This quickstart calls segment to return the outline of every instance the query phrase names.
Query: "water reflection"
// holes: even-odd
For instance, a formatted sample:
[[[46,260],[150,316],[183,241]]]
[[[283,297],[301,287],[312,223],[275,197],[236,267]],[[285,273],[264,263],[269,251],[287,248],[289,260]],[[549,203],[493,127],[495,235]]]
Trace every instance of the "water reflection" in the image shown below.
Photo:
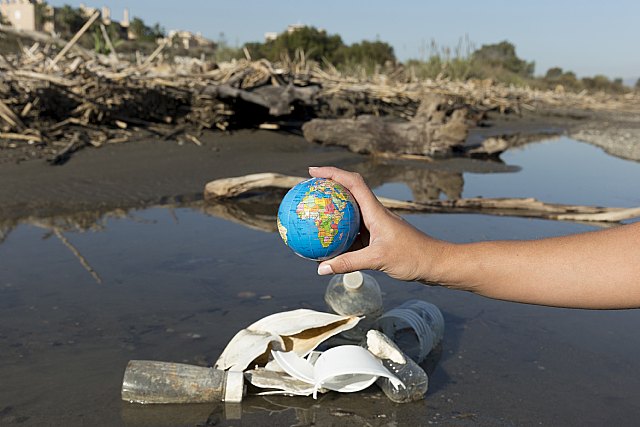
[[[370,159],[353,165],[351,169],[362,174],[369,185],[374,189],[389,183],[402,183],[412,191],[412,201],[423,201],[445,197],[450,199],[461,197],[464,190],[464,173],[511,173],[519,170],[518,166],[511,166],[495,161],[485,161],[462,158],[429,162],[379,159]],[[190,208],[255,229],[270,232],[276,231],[275,220],[279,202],[286,191],[275,189],[273,191],[251,194],[232,200],[204,204],[201,200],[171,200],[161,206],[169,209]],[[103,230],[108,219],[135,218],[135,210],[152,207],[145,205],[128,208],[101,209],[46,216],[31,215],[17,218],[0,219],[0,244],[4,241],[14,228],[20,224],[29,224],[54,232],[97,231]]]
[[[358,393],[358,399],[343,399],[333,394],[322,395],[317,400],[307,397],[275,396],[261,396],[249,397],[241,404],[164,405],[140,405],[123,403],[121,415],[125,426],[130,427],[228,426],[242,424],[249,424],[263,425],[265,416],[269,419],[271,425],[306,426],[344,425],[347,420],[349,425],[358,426],[398,426],[398,411],[386,405],[380,405],[386,397],[380,393],[369,390]]]
[[[361,174],[369,185],[374,189],[388,183],[404,183],[411,191],[413,200],[419,202],[440,198],[444,196],[449,199],[461,198],[464,187],[464,181],[463,174],[468,173],[510,173],[519,171],[518,166],[509,166],[497,161],[485,161],[473,159],[460,158],[456,159],[436,160],[431,162],[399,160],[378,160],[374,159],[369,162],[356,165],[351,169]]]

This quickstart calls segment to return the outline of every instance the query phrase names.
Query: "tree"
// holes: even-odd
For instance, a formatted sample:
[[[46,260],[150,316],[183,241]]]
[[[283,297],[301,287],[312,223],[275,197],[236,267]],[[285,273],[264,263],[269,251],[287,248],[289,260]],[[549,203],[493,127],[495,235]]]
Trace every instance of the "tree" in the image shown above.
[[[35,25],[36,29],[42,31],[45,25],[45,23],[53,21],[53,16],[49,13],[50,7],[47,3],[43,2],[44,3],[34,3],[35,8],[34,12],[35,16]]]
[[[635,89],[639,91],[640,91],[640,79],[639,77],[635,84]]]
[[[563,86],[564,88],[576,91],[582,89],[582,84],[577,78],[574,72],[570,71],[564,71],[559,67],[553,67],[548,70],[542,81],[546,83],[547,87],[554,88],[559,85]]]
[[[62,34],[63,38],[68,38],[76,34],[85,23],[86,19],[78,9],[75,9],[68,5],[66,5],[60,8],[55,8],[54,15],[55,28],[56,28],[58,32]]]
[[[496,44],[484,45],[472,54],[472,60],[482,64],[488,65],[495,68],[501,68],[524,77],[533,77],[535,66],[535,62],[527,62],[517,57],[515,50],[515,46],[506,40]]]
[[[548,70],[545,76],[545,79],[556,79],[560,78],[563,74],[563,72],[562,68],[558,67],[553,67],[549,69]]]
[[[373,64],[378,64],[382,65],[388,62],[394,63],[396,60],[393,48],[388,43],[379,41],[371,42],[366,40],[359,43],[355,43],[346,47],[334,57],[337,63],[346,63],[351,62],[368,65]]]
[[[282,54],[286,54],[293,58],[297,49],[301,49],[307,58],[317,61],[322,61],[323,57],[333,62],[335,53],[344,45],[339,35],[328,35],[325,31],[316,29],[315,27],[305,27],[289,32],[284,32],[278,35],[276,39],[263,43],[249,43],[245,45],[249,50],[252,55],[266,58],[272,61],[278,60]]]
[[[165,32],[164,28],[157,23],[152,27],[147,26],[141,18],[135,17],[131,22],[129,27],[131,32],[135,35],[137,39],[141,41],[154,42],[159,38],[165,37]]]
[[[597,91],[606,91],[611,85],[611,83],[607,77],[603,75],[596,75],[593,77],[586,77],[582,79],[583,83],[586,89]]]
[[[383,64],[388,61],[396,62],[393,48],[387,43],[378,41],[373,42],[365,41],[348,46],[344,43],[339,35],[329,35],[326,31],[307,26],[279,34],[276,39],[262,43],[256,42],[248,43],[244,45],[254,58],[266,58],[272,61],[280,59],[281,55],[285,54],[294,57],[296,50],[301,49],[305,54],[306,58],[320,62],[325,59],[333,64],[338,65],[348,63]]]

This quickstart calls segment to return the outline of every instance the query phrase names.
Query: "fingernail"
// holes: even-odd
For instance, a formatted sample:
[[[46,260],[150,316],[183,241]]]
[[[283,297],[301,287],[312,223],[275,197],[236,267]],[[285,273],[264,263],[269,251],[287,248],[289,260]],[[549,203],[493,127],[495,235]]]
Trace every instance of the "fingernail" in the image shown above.
[[[334,274],[334,273],[331,266],[327,264],[323,264],[318,266],[318,275],[329,275]]]
[[[316,169],[319,167],[311,166],[307,168],[310,170]]]

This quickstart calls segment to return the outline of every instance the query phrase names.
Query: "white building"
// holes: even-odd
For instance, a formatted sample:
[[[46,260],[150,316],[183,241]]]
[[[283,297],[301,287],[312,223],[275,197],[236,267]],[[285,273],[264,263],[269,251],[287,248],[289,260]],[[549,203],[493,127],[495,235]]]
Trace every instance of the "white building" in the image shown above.
[[[53,32],[53,7],[47,5],[42,11],[45,19],[41,19],[41,29],[36,16],[36,4],[44,4],[44,0],[2,0],[0,3],[0,12],[5,19],[16,29],[21,30],[34,31],[36,30],[49,32]]]

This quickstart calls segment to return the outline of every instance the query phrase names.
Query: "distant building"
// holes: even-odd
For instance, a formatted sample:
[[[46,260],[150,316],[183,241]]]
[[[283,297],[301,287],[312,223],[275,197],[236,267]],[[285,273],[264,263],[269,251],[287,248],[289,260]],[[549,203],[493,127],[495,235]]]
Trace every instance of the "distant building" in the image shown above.
[[[299,23],[295,23],[297,24],[291,24],[287,26],[286,33],[291,34],[306,27],[306,25]],[[279,33],[275,32],[268,32],[264,33],[264,38],[265,42],[273,41],[277,39]],[[320,31],[324,32],[324,30],[320,28]]]
[[[102,6],[100,10],[102,23],[107,26],[112,23],[111,12],[110,8],[106,6]],[[79,8],[84,17],[88,18],[94,14],[98,9],[98,8],[86,6],[84,3],[80,3]],[[129,11],[125,8],[123,11],[123,18],[121,22],[120,21],[120,26],[128,28],[130,23],[129,22]]]
[[[41,31],[50,33],[54,33],[55,29],[54,24],[54,8],[46,4],[44,0],[0,0],[0,12],[16,30]],[[124,9],[123,14],[123,19],[120,23],[120,36],[125,39],[136,38],[129,31],[130,22],[128,9]],[[110,7],[103,6],[100,10],[102,23],[107,26],[112,24]],[[80,12],[87,18],[94,14],[99,9],[80,3],[79,8]],[[35,7],[38,5],[43,5],[40,7]]]
[[[89,17],[95,13],[98,9],[94,7],[87,6],[83,3],[80,3],[79,8],[80,12],[86,17]]]
[[[287,29],[287,33],[289,33],[290,34],[302,29],[306,26],[300,23],[296,23],[298,24],[292,24],[288,25]]]
[[[197,48],[216,48],[216,43],[204,37],[199,33],[193,33],[188,31],[178,30],[170,30],[167,37],[161,41],[167,42],[174,47],[181,47],[185,49]]]
[[[0,3],[0,12],[5,19],[15,28],[19,30],[53,32],[53,7],[45,4],[43,0],[2,0]],[[36,5],[44,5],[37,10]],[[36,16],[41,12],[43,16]]]
[[[111,12],[109,7],[103,6],[101,11],[101,15],[102,23],[107,26],[111,24]]]
[[[136,35],[131,32],[129,28],[130,27],[129,12],[127,8],[123,9],[123,16],[122,21],[118,22],[112,20],[110,7],[102,6],[101,10],[101,21],[106,27],[114,23],[119,24],[116,29],[120,38],[126,40],[132,40],[136,38]],[[83,2],[79,6],[81,13],[87,18],[93,15],[98,9],[98,8],[86,6]]]
[[[129,11],[126,7],[123,11],[123,18],[120,24],[122,27],[129,28],[130,24]]]

